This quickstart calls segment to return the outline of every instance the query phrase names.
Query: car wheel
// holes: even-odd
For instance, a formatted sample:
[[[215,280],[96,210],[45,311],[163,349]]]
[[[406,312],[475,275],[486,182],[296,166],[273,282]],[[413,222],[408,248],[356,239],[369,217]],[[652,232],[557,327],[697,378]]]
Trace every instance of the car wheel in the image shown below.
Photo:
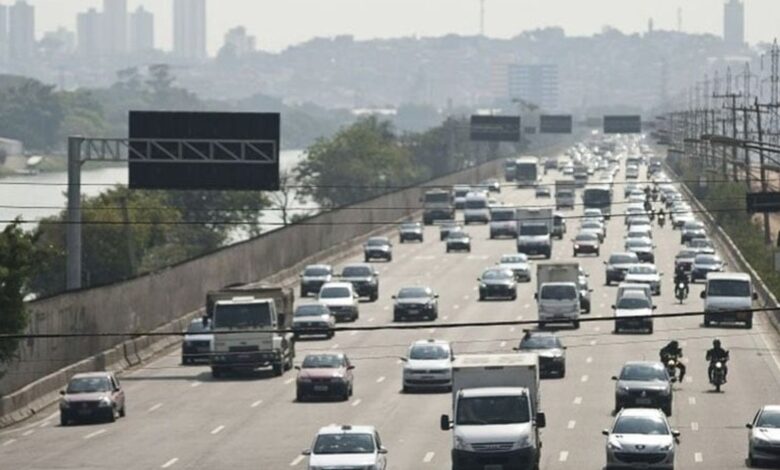
[[[365,258],[364,256],[364,262],[368,263],[369,261],[370,263],[370,258],[366,256]]]
[[[515,300],[517,299],[517,293],[515,290],[510,297],[510,299],[514,301]]]
[[[392,255],[389,255],[387,258],[387,262],[391,262],[393,258]]]
[[[126,405],[123,405],[121,409],[119,411],[119,416],[124,418],[125,416],[126,418]]]
[[[544,329],[546,328],[546,323],[540,321],[538,324],[539,329],[543,330]]]
[[[704,326],[706,327],[710,327],[712,323],[709,319],[705,317],[704,322]]]
[[[187,365],[191,363],[191,359],[187,357],[182,357],[182,363],[183,365]]]
[[[301,298],[305,298],[307,295],[307,291],[305,289],[301,288],[300,291],[300,296]]]
[[[465,250],[469,253],[471,252],[471,248],[469,247]]]
[[[375,293],[372,293],[370,297],[370,301],[375,302],[378,298],[378,293],[374,292]]]
[[[108,422],[111,423],[115,422],[116,420],[117,414],[117,410],[112,405],[112,407],[108,416]]]
[[[284,368],[282,363],[274,363],[272,367],[274,377],[275,376],[282,376],[284,372]]]
[[[399,240],[399,243],[403,244],[405,241],[405,240],[402,236]]]
[[[650,325],[648,328],[648,334],[652,335],[654,330],[653,325]]]
[[[223,374],[221,369],[217,368],[211,368],[212,378],[218,378],[222,377]]]
[[[393,322],[399,322],[400,320],[400,316],[396,315],[394,315],[393,318]]]
[[[667,415],[665,416],[672,416],[672,405],[673,404],[669,403],[668,404],[662,407],[662,411]]]
[[[450,249],[448,246],[446,249],[446,253],[450,253]]]
[[[566,369],[565,365],[561,367],[559,371],[560,377],[560,378],[564,378],[566,374]]]
[[[609,277],[607,277],[605,283],[608,287],[609,286],[611,285],[611,281]]]
[[[64,427],[68,425],[69,422],[65,415],[64,416],[61,412],[60,417],[60,426]]]
[[[480,293],[478,299],[479,301],[483,301],[485,298],[484,294],[482,293]]]
[[[573,257],[577,257],[577,251],[573,251]]]
[[[301,390],[296,390],[296,401],[299,402],[303,402],[305,401],[305,397]]]

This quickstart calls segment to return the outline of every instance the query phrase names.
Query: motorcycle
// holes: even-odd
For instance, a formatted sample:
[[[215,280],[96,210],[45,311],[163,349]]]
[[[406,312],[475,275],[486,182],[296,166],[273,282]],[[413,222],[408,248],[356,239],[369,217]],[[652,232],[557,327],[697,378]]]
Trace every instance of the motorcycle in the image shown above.
[[[710,379],[710,383],[715,386],[716,393],[721,391],[721,387],[725,382],[726,375],[725,370],[725,361],[715,361],[713,370],[712,371]]]
[[[659,214],[657,218],[658,218],[658,224],[660,228],[663,228],[665,224],[665,215],[663,214]]]
[[[665,363],[666,368],[668,375],[671,379],[672,382],[677,382],[677,374],[678,370],[677,365],[678,359],[675,357],[668,357]]]
[[[675,296],[681,305],[686,298],[688,294],[688,290],[686,284],[682,282],[677,282],[675,288]]]
[[[652,199],[653,201],[657,201],[658,199],[658,191],[654,189],[652,192]]]

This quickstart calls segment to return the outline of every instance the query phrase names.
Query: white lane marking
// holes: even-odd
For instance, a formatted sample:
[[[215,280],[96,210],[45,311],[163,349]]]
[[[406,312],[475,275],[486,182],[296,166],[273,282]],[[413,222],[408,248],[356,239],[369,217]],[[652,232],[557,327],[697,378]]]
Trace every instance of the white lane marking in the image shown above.
[[[581,382],[587,382],[589,378],[589,376],[587,375],[583,375],[581,378]]]
[[[567,425],[567,429],[574,429],[576,425],[576,421],[572,420],[570,420]]]
[[[306,458],[302,455],[297,456],[294,460],[290,462],[289,466],[294,467],[292,466],[296,466]]]
[[[161,468],[165,469],[170,467],[174,465],[178,462],[179,459],[177,458],[173,458],[161,465]]]
[[[703,462],[703,458],[702,453],[698,452],[697,451],[694,455],[694,461],[697,463],[701,463]]]
[[[500,344],[500,348],[502,348],[506,347],[507,342],[506,341],[502,341]]]
[[[686,376],[685,381],[685,382],[690,383],[694,382],[693,381],[693,377],[691,376]]]
[[[599,308],[603,309],[605,306],[604,302],[603,304],[602,302],[599,306]]]
[[[597,344],[597,340],[591,340],[589,344],[592,346],[596,345]]]
[[[511,326],[509,331],[512,332],[514,332],[516,328],[513,326]]]
[[[562,462],[566,462],[569,454],[568,451],[561,451],[559,457],[559,461]]]
[[[16,442],[16,439],[11,438],[11,439],[6,440],[2,445],[4,446],[8,446]]]
[[[263,400],[258,400],[254,402],[250,405],[251,408],[255,408],[262,404]]]
[[[384,305],[383,310],[387,311],[391,308],[389,306],[385,306]]]
[[[338,349],[339,345],[337,342],[336,344],[332,345],[331,349]]]
[[[579,397],[575,397],[573,401],[573,404],[578,405],[582,404],[582,397],[578,396]]]
[[[586,363],[591,363],[593,362],[593,358],[591,357],[587,357],[586,359]]]
[[[400,359],[399,359],[395,362],[400,365],[400,364],[404,363],[402,362],[405,362]]]
[[[524,304],[523,307],[523,309],[528,309],[530,306],[530,304]]]
[[[447,315],[445,315],[441,318],[445,321],[447,321],[449,318],[449,316]]]
[[[517,320],[519,321],[523,319],[523,315],[519,315],[516,317],[516,321]]]
[[[44,421],[37,427],[42,428],[43,428],[51,424],[50,421]]]
[[[470,295],[464,295],[463,299],[465,300],[469,300],[470,299]]]
[[[458,310],[460,308],[459,305],[458,306],[457,304],[453,306],[454,311],[455,310]]]
[[[357,335],[358,331],[357,333],[357,330],[354,330],[350,332],[350,335],[353,336]]]
[[[98,436],[106,432],[106,429],[102,429],[88,434],[84,436],[84,439],[90,439]]]
[[[289,378],[283,383],[286,385],[292,384],[295,380],[295,378]]]
[[[691,422],[691,430],[694,431],[698,431],[699,429],[699,424],[696,422]]]
[[[374,322],[374,317],[370,317],[368,320],[368,322]]]
[[[386,379],[386,377],[384,376],[379,377],[376,381],[376,383],[381,383],[385,381]]]
[[[358,398],[359,399],[357,399],[353,402],[351,406],[355,407],[359,405],[360,404],[362,400]]]
[[[601,327],[600,326],[596,326],[594,329],[594,331],[599,332],[601,331]]]
[[[195,388],[201,385],[201,382],[195,382],[190,385],[192,386],[190,387]]]
[[[690,405],[696,405],[696,398],[692,396],[688,398],[688,401]]]
[[[35,431],[36,430],[28,430],[21,434],[24,436],[24,437],[32,435]]]
[[[475,285],[473,288],[473,291],[477,291],[478,289],[477,285],[476,287]]]
[[[605,299],[606,297],[607,299],[608,295],[607,293],[603,293],[602,295]]]
[[[215,435],[221,432],[225,427],[224,425],[220,425],[212,430],[210,434]]]
[[[433,460],[435,453],[433,452],[427,452],[424,457],[423,459],[423,463],[429,463]]]
[[[437,328],[431,328],[429,331],[430,335],[431,334],[435,333],[436,329]]]
[[[157,410],[163,406],[163,404],[161,403],[157,403],[148,409],[148,412],[153,412]]]

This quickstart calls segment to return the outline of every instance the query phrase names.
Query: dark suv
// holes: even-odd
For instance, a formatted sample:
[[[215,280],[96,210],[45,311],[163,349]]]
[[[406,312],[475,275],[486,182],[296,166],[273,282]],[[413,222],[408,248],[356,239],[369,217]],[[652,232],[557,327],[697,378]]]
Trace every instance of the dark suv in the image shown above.
[[[383,259],[387,261],[392,261],[392,244],[387,237],[373,237],[368,239],[364,246],[364,254],[365,262],[369,262],[371,260],[376,258]]]
[[[420,319],[435,320],[438,316],[438,294],[435,294],[429,287],[404,287],[400,289],[398,294],[392,297],[394,301],[393,317],[393,321],[398,321],[410,318],[415,319]]]
[[[371,266],[367,264],[361,264],[351,264],[344,267],[341,274],[341,280],[353,284],[354,291],[361,297],[367,297],[372,301],[376,301],[378,297],[379,287],[378,272]]]
[[[642,361],[626,362],[619,375],[612,378],[616,381],[615,390],[615,411],[619,412],[622,408],[639,407],[661,408],[668,417],[672,414],[672,390],[671,381],[665,367],[661,362]]]
[[[606,269],[606,284],[610,286],[612,282],[621,282],[625,277],[625,275],[631,265],[640,263],[637,254],[629,252],[623,252],[621,253],[615,253],[611,254],[608,260],[604,262]]]

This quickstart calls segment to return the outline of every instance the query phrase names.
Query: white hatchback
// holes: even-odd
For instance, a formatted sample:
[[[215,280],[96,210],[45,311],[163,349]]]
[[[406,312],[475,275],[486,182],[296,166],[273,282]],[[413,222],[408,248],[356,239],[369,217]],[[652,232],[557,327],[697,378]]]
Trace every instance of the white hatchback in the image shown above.
[[[606,453],[606,470],[632,468],[670,470],[674,468],[676,447],[680,433],[671,429],[664,413],[660,409],[637,408],[625,408],[617,414],[611,429],[602,430],[603,435],[607,436]]]
[[[320,429],[314,441],[312,448],[304,451],[303,455],[309,456],[309,470],[333,469],[364,469],[387,470],[387,449],[382,446],[379,434],[374,426],[331,425]]]

